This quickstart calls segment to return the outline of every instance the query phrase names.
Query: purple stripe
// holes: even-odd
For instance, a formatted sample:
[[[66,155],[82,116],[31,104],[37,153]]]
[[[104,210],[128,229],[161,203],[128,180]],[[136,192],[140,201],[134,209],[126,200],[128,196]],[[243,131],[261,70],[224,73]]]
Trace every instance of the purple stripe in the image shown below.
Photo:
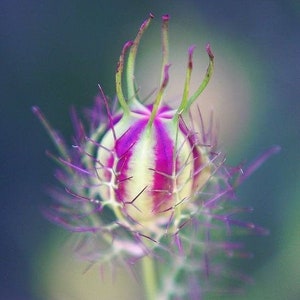
[[[133,199],[128,199],[126,191],[126,182],[130,177],[131,175],[129,171],[129,162],[133,152],[135,143],[139,141],[140,136],[144,130],[147,124],[148,120],[146,119],[137,120],[117,141],[115,149],[117,154],[118,160],[116,168],[117,176],[118,187],[116,191],[116,199],[120,202],[125,202],[130,201]]]
[[[153,205],[152,209],[154,213],[158,213],[163,211],[169,208],[173,204],[169,202],[172,200],[173,184],[173,180],[169,177],[172,175],[173,165],[173,161],[174,143],[165,128],[165,123],[159,119],[154,120],[155,134],[155,138],[156,142],[154,147],[155,155],[155,168],[152,189]]]
[[[163,106],[158,109],[158,113],[159,115],[165,113],[165,112],[169,112],[172,111],[170,107],[165,105],[166,106]]]

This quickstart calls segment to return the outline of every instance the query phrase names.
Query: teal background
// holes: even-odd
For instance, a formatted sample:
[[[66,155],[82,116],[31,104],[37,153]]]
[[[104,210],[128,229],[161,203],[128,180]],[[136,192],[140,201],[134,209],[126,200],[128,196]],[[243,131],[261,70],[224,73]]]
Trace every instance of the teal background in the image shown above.
[[[35,261],[48,239],[57,230],[42,217],[40,209],[46,203],[44,187],[55,182],[52,175],[53,164],[45,155],[45,149],[54,149],[50,141],[31,111],[31,105],[39,105],[55,126],[68,138],[72,133],[68,114],[69,108],[73,104],[80,109],[91,104],[99,82],[109,96],[114,96],[114,76],[116,63],[123,43],[134,36],[138,27],[151,10],[158,18],[165,13],[170,13],[172,23],[186,22],[190,25],[199,26],[199,41],[215,40],[221,35],[225,44],[228,38],[231,48],[244,49],[241,68],[248,68],[253,88],[255,117],[253,121],[253,131],[249,130],[241,145],[236,145],[228,155],[228,161],[233,164],[252,158],[273,144],[282,146],[281,153],[271,159],[238,190],[242,205],[256,208],[250,219],[270,229],[271,235],[265,238],[251,236],[244,241],[255,254],[254,259],[242,262],[241,268],[256,279],[256,284],[248,288],[248,296],[242,299],[300,299],[300,293],[300,233],[300,184],[300,154],[299,64],[300,48],[299,34],[300,24],[300,7],[298,1],[252,1],[248,0],[210,1],[76,1],[32,1],[2,0],[0,4],[1,98],[0,103],[0,164],[1,214],[0,223],[1,233],[0,298],[16,300],[40,299],[35,293]],[[206,32],[202,31],[200,24],[205,24]],[[218,52],[223,52],[219,45]]]

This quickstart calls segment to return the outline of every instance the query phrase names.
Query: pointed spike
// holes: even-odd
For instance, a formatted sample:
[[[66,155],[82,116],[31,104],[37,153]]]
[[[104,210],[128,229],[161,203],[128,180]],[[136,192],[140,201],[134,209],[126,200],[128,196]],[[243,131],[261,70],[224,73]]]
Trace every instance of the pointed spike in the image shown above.
[[[104,93],[104,92],[100,84],[98,84],[98,87],[106,109],[106,111],[108,118],[110,126],[111,130],[112,128],[112,132],[114,140],[115,141],[117,140],[116,135],[114,127],[113,118],[111,111],[108,104],[108,100]]]
[[[273,155],[274,155],[280,152],[281,151],[281,147],[277,145],[274,146],[268,149],[261,154],[244,170],[243,171],[242,175],[238,178],[237,185],[241,184],[244,181],[256,171],[263,163]]]
[[[32,112],[35,114],[46,130],[51,139],[56,147],[59,153],[65,160],[69,160],[69,158],[68,151],[63,139],[60,136],[57,132],[57,131],[53,129],[49,122],[44,115],[38,106],[33,106],[32,108]]]

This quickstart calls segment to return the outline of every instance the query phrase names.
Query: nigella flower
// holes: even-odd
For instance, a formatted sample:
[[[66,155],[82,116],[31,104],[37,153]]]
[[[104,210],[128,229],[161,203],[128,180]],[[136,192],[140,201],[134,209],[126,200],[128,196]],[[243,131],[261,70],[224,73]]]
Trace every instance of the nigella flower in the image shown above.
[[[136,55],[141,38],[154,16],[150,15],[148,19],[142,24],[135,39],[126,43],[123,48],[116,70],[116,90],[118,105],[112,109],[100,86],[100,94],[96,99],[94,107],[88,111],[91,132],[87,133],[74,110],[72,112],[75,134],[72,147],[67,147],[64,141],[50,125],[38,107],[32,109],[46,128],[58,149],[58,156],[51,155],[60,166],[56,174],[63,188],[50,191],[57,204],[45,213],[53,221],[76,233],[79,238],[77,250],[82,256],[92,262],[120,264],[129,264],[141,260],[144,270],[145,288],[148,299],[200,299],[208,292],[217,292],[216,279],[230,274],[241,280],[245,278],[228,272],[221,263],[226,256],[247,256],[238,243],[232,242],[233,228],[238,227],[246,231],[265,233],[265,230],[251,223],[244,223],[233,218],[236,213],[249,210],[244,208],[236,208],[232,203],[235,188],[246,178],[269,156],[278,150],[273,148],[264,154],[247,168],[224,166],[225,157],[218,150],[213,125],[206,129],[203,124],[200,110],[198,120],[191,118],[190,108],[207,85],[213,72],[214,58],[210,46],[206,47],[209,63],[206,73],[202,82],[194,93],[190,93],[190,82],[193,65],[193,57],[194,47],[189,48],[186,75],[181,101],[177,108],[168,107],[164,98],[164,93],[169,80],[168,43],[168,15],[162,17],[162,45],[163,59],[160,85],[149,101],[144,102],[139,99],[134,75]]]

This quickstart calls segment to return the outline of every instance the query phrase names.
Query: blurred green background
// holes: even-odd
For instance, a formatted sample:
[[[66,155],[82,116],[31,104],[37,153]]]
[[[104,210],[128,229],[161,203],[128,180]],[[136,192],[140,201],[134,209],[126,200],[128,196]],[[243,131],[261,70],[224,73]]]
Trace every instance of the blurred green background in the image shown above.
[[[131,1],[127,0],[119,1],[32,1],[2,0],[0,4],[1,58],[0,143],[1,233],[0,298],[13,300],[64,299],[89,299],[78,296],[51,296],[49,290],[56,287],[54,277],[59,281],[64,277],[70,280],[71,274],[58,273],[55,263],[73,272],[84,269],[83,265],[77,267],[64,265],[58,256],[63,252],[69,234],[50,224],[41,216],[40,208],[47,202],[43,187],[55,182],[52,174],[53,164],[45,155],[45,149],[54,149],[43,129],[31,112],[31,105],[39,105],[54,125],[67,137],[71,136],[71,126],[68,113],[71,104],[81,109],[92,104],[93,98],[97,92],[97,84],[101,83],[107,95],[114,97],[114,76],[117,60],[124,42],[134,37],[142,21],[152,12],[157,17],[143,39],[137,68],[138,79],[142,86],[149,84],[142,92],[146,94],[156,87],[151,68],[152,59],[160,63],[160,15],[170,13],[171,62],[186,65],[186,50],[190,44],[197,44],[196,55],[203,56],[204,60],[199,62],[199,74],[204,73],[206,67],[205,44],[209,41],[212,45],[216,58],[216,72],[211,84],[202,96],[204,103],[215,108],[216,118],[220,120],[221,148],[227,153],[228,163],[235,165],[242,161],[250,160],[274,143],[282,147],[281,153],[271,159],[240,188],[238,193],[241,205],[256,208],[249,219],[271,230],[269,237],[250,237],[245,240],[246,245],[254,254],[254,258],[242,262],[240,268],[253,277],[256,283],[246,288],[247,294],[237,299],[282,299],[295,300],[300,298],[300,154],[300,107],[299,103],[300,9],[299,0],[252,1],[248,0],[208,1]],[[171,87],[169,93],[170,101],[175,101],[180,92]],[[104,294],[96,294],[94,299],[107,299]]]

